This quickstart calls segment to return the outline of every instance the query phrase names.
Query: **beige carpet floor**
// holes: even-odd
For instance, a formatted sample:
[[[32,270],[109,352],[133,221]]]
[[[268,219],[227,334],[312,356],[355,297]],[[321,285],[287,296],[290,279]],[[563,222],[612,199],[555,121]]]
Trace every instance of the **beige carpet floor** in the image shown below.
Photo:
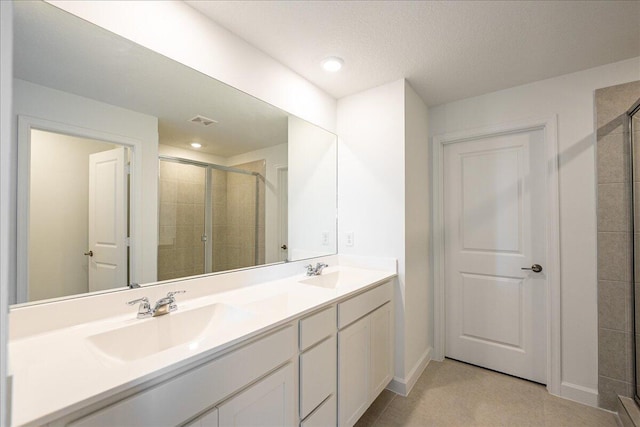
[[[452,360],[447,359],[443,362],[430,362],[408,397],[403,397],[386,390],[381,394],[357,423],[355,427],[412,426],[536,426],[555,427],[568,426],[601,427],[616,426],[616,417],[612,413],[553,396],[548,393],[543,385],[534,383]]]

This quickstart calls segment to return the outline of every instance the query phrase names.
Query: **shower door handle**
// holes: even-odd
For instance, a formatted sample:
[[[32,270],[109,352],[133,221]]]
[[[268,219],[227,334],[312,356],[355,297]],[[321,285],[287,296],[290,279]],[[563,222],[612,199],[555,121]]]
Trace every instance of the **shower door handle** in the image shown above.
[[[543,269],[541,265],[537,264],[533,264],[530,268],[521,268],[521,270],[530,270],[536,273],[538,273],[542,271]]]

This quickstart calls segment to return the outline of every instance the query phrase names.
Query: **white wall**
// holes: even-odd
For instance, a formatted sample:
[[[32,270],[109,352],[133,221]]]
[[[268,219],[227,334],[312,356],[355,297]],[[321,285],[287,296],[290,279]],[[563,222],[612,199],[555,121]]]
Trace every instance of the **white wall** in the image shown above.
[[[430,359],[430,353],[433,340],[432,284],[430,266],[430,169],[428,137],[428,109],[406,80],[403,79],[338,100],[339,170],[338,206],[339,210],[339,253],[398,258],[398,281],[395,311],[396,330],[395,377],[389,388],[402,394],[408,393]],[[346,233],[354,233],[354,246],[346,246]]]
[[[2,1],[0,5],[0,91],[1,95],[0,100],[0,427],[10,426],[9,415],[9,395],[6,381],[7,371],[8,310],[10,285],[15,282],[15,256],[11,256],[16,241],[15,226],[15,188],[14,174],[16,165],[15,148],[11,142],[13,117],[11,113],[12,105],[13,68],[12,63],[13,16],[12,16],[13,6],[11,2]]]
[[[597,394],[598,355],[597,338],[596,212],[595,150],[594,93],[595,89],[640,79],[640,58],[628,60],[443,105],[429,109],[431,136],[468,129],[484,127],[534,117],[547,117],[557,114],[558,120],[560,204],[561,290],[562,330],[562,395],[587,402],[594,402]]]
[[[123,138],[140,142],[140,149],[134,152],[134,160],[140,168],[138,176],[132,175],[134,179],[142,181],[141,185],[133,188],[131,196],[134,204],[142,209],[137,209],[133,219],[132,234],[141,236],[135,246],[136,251],[132,255],[134,262],[132,280],[143,283],[156,281],[157,272],[157,250],[158,228],[157,206],[158,166],[158,145],[157,118],[117,107],[31,83],[18,79],[14,79],[14,100],[13,105],[14,121],[20,114],[98,132],[112,136],[114,142]],[[17,132],[14,131],[13,141],[17,144]],[[15,277],[11,283],[16,283]]]
[[[337,126],[339,138],[338,193],[339,222],[338,227],[338,253],[380,257],[392,257],[398,259],[399,284],[396,288],[396,340],[395,377],[403,382],[407,369],[405,365],[405,285],[406,281],[405,236],[405,125],[404,107],[405,97],[405,83],[403,79],[338,100]],[[354,233],[353,246],[346,246],[346,233]]]
[[[29,226],[29,301],[34,301],[89,292],[88,273],[88,257],[82,254],[88,250],[89,212],[88,198],[89,192],[89,155],[95,153],[116,148],[112,144],[61,134],[41,131],[33,129],[31,135]]]
[[[293,116],[289,116],[288,125],[288,159],[289,163],[288,176],[288,260],[296,260],[336,253],[336,243],[337,199],[336,194],[337,184],[336,180],[337,164],[337,140],[336,136]]]
[[[408,378],[414,378],[410,370],[415,369],[419,370],[430,360],[433,342],[433,311],[428,308],[433,306],[433,284],[430,257],[431,228],[430,213],[430,175],[431,163],[429,154],[428,111],[425,104],[407,82],[405,88],[405,245],[406,261],[405,306],[405,338],[406,342],[405,365],[409,371],[405,373]]]
[[[331,97],[286,67],[259,50],[215,23],[205,16],[180,1],[68,1],[50,0],[49,3],[164,55],[304,119],[330,130],[335,131],[336,100]]]

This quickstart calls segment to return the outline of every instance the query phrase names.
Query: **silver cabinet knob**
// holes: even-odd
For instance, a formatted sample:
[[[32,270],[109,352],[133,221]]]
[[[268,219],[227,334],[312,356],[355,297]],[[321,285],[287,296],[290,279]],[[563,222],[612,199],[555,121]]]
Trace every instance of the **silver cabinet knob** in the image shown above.
[[[521,270],[530,270],[536,273],[542,272],[543,268],[541,265],[537,264],[534,264],[529,268],[521,268]]]

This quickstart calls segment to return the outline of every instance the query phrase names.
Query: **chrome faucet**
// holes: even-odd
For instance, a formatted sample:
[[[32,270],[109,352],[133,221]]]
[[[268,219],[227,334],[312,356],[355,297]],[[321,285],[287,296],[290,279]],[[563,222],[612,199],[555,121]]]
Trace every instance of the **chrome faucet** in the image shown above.
[[[328,266],[327,264],[323,263],[317,263],[315,267],[314,266],[310,264],[305,266],[306,270],[307,268],[306,275],[309,276],[316,276],[321,275],[322,272],[324,268]]]
[[[155,317],[164,315],[177,310],[177,306],[174,295],[184,293],[187,291],[181,290],[177,291],[169,292],[166,297],[159,299],[152,310],[147,297],[143,297],[138,299],[127,302],[128,305],[132,305],[140,302],[138,310],[137,318],[142,319],[150,317]]]
[[[178,291],[168,292],[167,296],[162,298],[157,301],[153,310],[153,317],[164,315],[177,310],[177,305],[175,300],[174,295],[184,293],[187,291],[181,290]]]

